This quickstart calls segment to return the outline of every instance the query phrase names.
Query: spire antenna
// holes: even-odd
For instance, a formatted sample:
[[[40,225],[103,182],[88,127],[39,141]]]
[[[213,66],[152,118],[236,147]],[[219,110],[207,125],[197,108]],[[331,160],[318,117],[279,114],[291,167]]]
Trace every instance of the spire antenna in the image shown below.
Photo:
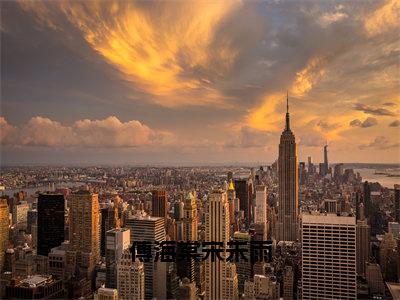
[[[287,92],[287,100],[286,98],[287,102],[287,113],[289,113],[289,106],[288,93],[288,89]]]
[[[288,131],[290,131],[290,127],[289,112],[289,105],[288,94],[288,90],[287,92],[287,105],[286,120],[286,126],[285,130]]]

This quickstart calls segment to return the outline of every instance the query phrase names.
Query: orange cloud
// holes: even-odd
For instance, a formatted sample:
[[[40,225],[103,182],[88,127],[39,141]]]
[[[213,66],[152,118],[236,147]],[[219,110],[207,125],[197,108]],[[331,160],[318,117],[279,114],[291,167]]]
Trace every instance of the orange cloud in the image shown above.
[[[368,16],[366,18],[364,25],[369,35],[375,35],[400,26],[400,1],[396,0],[389,0],[379,8]]]
[[[164,3],[158,3],[152,6],[150,2],[144,3],[109,1],[58,1],[54,4],[59,12],[63,13],[70,23],[80,31],[88,44],[103,57],[110,64],[119,70],[125,80],[133,82],[136,88],[153,95],[153,101],[165,106],[188,105],[194,105],[210,103],[223,104],[223,95],[210,85],[210,78],[201,78],[200,74],[205,73],[220,76],[230,69],[237,54],[236,50],[231,46],[229,41],[215,41],[215,34],[219,23],[240,4],[235,1],[199,1]],[[34,11],[39,19],[46,25],[56,29],[60,29],[53,7],[49,7],[47,2],[32,2],[22,1],[21,5],[26,9]]]
[[[321,57],[315,57],[310,59],[305,68],[296,73],[296,76],[291,88],[291,93],[299,97],[301,97],[308,93],[312,88],[320,79],[325,73],[324,65],[327,60]]]

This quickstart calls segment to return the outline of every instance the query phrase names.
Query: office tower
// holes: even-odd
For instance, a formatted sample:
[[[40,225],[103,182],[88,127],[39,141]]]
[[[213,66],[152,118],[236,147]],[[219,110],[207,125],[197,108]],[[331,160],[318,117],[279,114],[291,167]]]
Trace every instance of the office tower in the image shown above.
[[[106,252],[106,232],[114,228],[119,228],[120,221],[118,213],[118,208],[115,204],[101,209],[101,256],[104,257]]]
[[[168,215],[168,211],[167,206],[168,206],[167,199],[167,192],[164,190],[156,190],[152,192],[152,216],[155,217],[160,217],[164,218],[165,221]]]
[[[334,179],[336,183],[340,184],[342,182],[343,172],[343,164],[341,163],[337,164],[336,164],[334,168]]]
[[[400,224],[397,222],[389,222],[388,225],[388,233],[391,233],[395,239],[399,238],[400,236]]]
[[[35,225],[37,226],[37,220],[38,214],[36,209],[31,209],[33,210],[29,210],[27,214],[27,228],[26,232],[29,234],[32,234],[32,226]]]
[[[399,223],[400,223],[400,184],[395,184],[394,187],[394,192],[395,210],[395,221]]]
[[[70,248],[71,254],[76,253],[76,264],[80,275],[90,278],[96,264],[100,259],[100,244],[99,211],[99,206],[98,195],[87,191],[81,191],[71,195],[71,196],[68,200],[70,211],[69,218]]]
[[[141,300],[145,299],[145,277],[144,264],[137,259],[134,261],[132,261],[132,254],[128,248],[123,253],[120,259],[117,264],[117,287],[119,294],[120,299],[129,300]]]
[[[236,216],[240,209],[240,204],[237,198],[236,197],[236,193],[234,185],[232,179],[230,179],[229,184],[227,191],[227,194],[229,206],[230,227],[231,229],[230,234],[234,234],[232,233],[237,230],[236,225],[237,223]]]
[[[357,244],[356,242],[357,248],[356,246],[357,254],[357,274],[361,276],[365,276],[365,268],[366,264],[369,260],[370,236],[370,227],[367,222],[366,220],[358,220],[357,223],[357,230],[356,234]]]
[[[324,147],[324,168],[323,166],[324,171],[324,175],[326,175],[327,174],[329,169],[328,158],[328,152],[327,150],[328,146],[327,143]]]
[[[184,278],[183,280],[179,282],[178,294],[178,298],[176,299],[192,300],[196,300],[196,286],[194,282],[190,282],[190,281],[188,278]]]
[[[324,199],[320,207],[320,211],[328,213],[337,213],[338,211],[337,205],[337,201],[332,199]]]
[[[64,280],[73,275],[70,266],[67,265],[67,252],[69,244],[69,243],[70,242],[66,241],[59,246],[51,249],[50,253],[48,255],[48,273]]]
[[[37,254],[47,256],[52,248],[59,246],[64,240],[64,224],[65,202],[64,196],[61,194],[39,194],[37,206],[37,214],[38,218],[37,223]]]
[[[281,240],[288,241],[296,241],[298,238],[298,231],[299,227],[298,218],[298,178],[297,155],[297,148],[294,135],[290,128],[288,97],[287,100],[286,126],[280,138],[278,163],[279,183],[279,203],[278,210],[277,231],[276,238],[279,242]]]
[[[286,266],[284,270],[283,281],[283,299],[286,300],[290,300],[294,299],[293,296],[294,277],[293,268],[290,266]]]
[[[164,218],[158,217],[153,217],[148,215],[143,211],[139,211],[134,215],[130,216],[126,221],[126,227],[130,229],[131,233],[131,242],[149,242],[154,244],[156,242],[160,243],[166,240],[166,236],[164,224]],[[162,299],[166,298],[166,264],[162,262],[154,262],[155,254],[155,250],[152,246],[152,260],[149,262],[144,262],[145,278],[145,299],[157,298]]]
[[[266,223],[267,219],[266,215],[267,211],[267,200],[266,187],[262,185],[258,185],[257,187],[256,185],[256,200],[255,219],[255,223],[264,224]]]
[[[302,240],[303,244],[302,255],[302,269],[303,299],[356,299],[357,294],[356,275],[356,217],[338,216],[335,214],[309,214],[307,213],[302,215]]]
[[[13,223],[17,228],[22,230],[26,230],[27,226],[27,216],[29,209],[29,204],[25,201],[13,206],[12,219]]]
[[[32,276],[28,276],[20,280],[13,281],[8,285],[6,287],[6,299],[67,299],[65,290],[63,284],[61,280],[57,279],[50,275],[34,275]]]
[[[238,299],[238,278],[236,269],[236,265],[232,263],[227,263],[225,264],[224,285],[225,285],[223,289],[223,299],[239,300]]]
[[[229,205],[226,192],[219,190],[215,190],[210,195],[208,199],[205,215],[205,242],[222,242],[225,246],[229,239]],[[206,289],[206,299],[223,299],[227,293],[227,288],[230,286],[226,277],[228,271],[235,272],[227,266],[228,262],[215,258],[215,262],[211,261],[211,256],[205,261]],[[221,256],[225,257],[227,253],[222,253]]]
[[[197,199],[196,192],[195,191],[187,193],[184,201],[182,221],[182,241],[198,241],[198,228],[197,205]],[[195,262],[192,258],[189,262],[185,260],[181,262],[177,265],[177,270],[179,277],[184,278],[188,278],[191,282],[195,282]]]
[[[240,210],[244,211],[245,216],[246,220],[246,225],[248,226],[250,225],[251,215],[251,200],[252,198],[251,183],[249,179],[238,179],[234,181],[234,186],[236,194],[236,195],[239,199],[240,206]]]
[[[0,273],[2,269],[3,269],[5,257],[5,251],[7,250],[9,237],[9,211],[7,201],[6,199],[0,199]]]
[[[234,242],[243,242],[247,243],[247,246],[241,246],[242,249],[246,249],[248,250],[244,254],[247,259],[247,261],[241,257],[238,262],[236,262],[235,261],[238,280],[238,288],[239,294],[243,294],[244,292],[244,282],[249,279],[252,278],[252,263],[250,257],[250,245],[251,237],[249,233],[247,232],[235,232],[233,238]]]
[[[280,293],[280,286],[278,282],[274,280],[269,276],[255,274],[253,280],[247,280],[245,283],[245,288],[244,299],[248,300],[259,299],[279,299]]]
[[[176,221],[180,221],[183,217],[184,211],[183,213],[184,206],[184,202],[180,200],[174,203],[174,218]]]
[[[120,228],[116,229],[112,229],[106,232],[106,288],[117,288],[117,261],[121,258],[123,251],[129,248],[130,244],[130,230],[126,228]]]
[[[94,300],[118,300],[118,292],[116,289],[101,287],[94,293]]]
[[[179,278],[177,274],[177,270],[176,263],[174,262],[166,262],[166,281],[167,299],[176,299],[178,294],[179,284]]]
[[[383,238],[380,244],[379,249],[379,262],[381,269],[382,275],[385,281],[397,281],[397,250],[396,252],[397,243],[392,234],[386,233]]]
[[[376,294],[381,294],[381,295],[385,294],[385,286],[381,271],[381,269],[379,265],[375,263],[366,263],[366,278],[368,285],[369,289],[369,293],[373,295]]]
[[[364,211],[366,218],[370,218],[373,213],[371,210],[372,206],[371,199],[371,190],[368,181],[365,181],[363,187],[363,195]]]
[[[298,172],[299,176],[299,183],[300,185],[304,185],[306,184],[307,174],[305,166],[305,164],[304,162],[300,162],[299,164],[299,168]]]

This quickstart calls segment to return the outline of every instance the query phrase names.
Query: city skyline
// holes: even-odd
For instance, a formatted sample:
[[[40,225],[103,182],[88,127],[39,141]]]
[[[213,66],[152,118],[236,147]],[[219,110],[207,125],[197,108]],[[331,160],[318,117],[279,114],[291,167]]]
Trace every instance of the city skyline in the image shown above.
[[[323,145],[328,141],[330,163],[400,163],[399,127],[400,97],[397,29],[399,25],[398,1],[348,2],[291,2],[279,1],[257,2],[113,2],[1,2],[1,109],[0,118],[1,140],[1,164],[219,164],[237,162],[274,162],[278,157],[279,138],[284,120],[286,90],[291,102],[291,125],[296,135],[299,161],[306,161],[310,155],[315,163],[324,161]]]

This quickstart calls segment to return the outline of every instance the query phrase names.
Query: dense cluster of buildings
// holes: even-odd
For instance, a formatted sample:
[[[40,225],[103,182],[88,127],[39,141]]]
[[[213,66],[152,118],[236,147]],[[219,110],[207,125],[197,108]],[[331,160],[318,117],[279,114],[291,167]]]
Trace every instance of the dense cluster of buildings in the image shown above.
[[[18,299],[265,299],[391,299],[399,289],[400,265],[400,185],[395,185],[393,189],[385,188],[376,183],[363,182],[359,174],[341,164],[328,165],[328,146],[324,146],[324,162],[316,168],[309,157],[308,163],[298,162],[295,136],[290,127],[289,111],[287,111],[285,128],[280,139],[278,160],[270,166],[258,168],[218,167],[178,168],[134,167],[54,167],[10,168],[1,178],[1,184],[9,187],[24,186],[28,189],[41,190],[41,193],[16,192],[12,195],[3,195],[0,201],[0,298]],[[221,242],[224,249],[230,241],[242,242],[245,248],[251,241],[273,241],[273,255],[270,261],[239,260],[229,262],[227,251],[222,251],[218,260],[190,258],[179,262],[142,260],[132,250],[132,245],[138,242],[161,243],[166,241],[201,242]],[[150,256],[156,256],[156,247],[151,247]]]

